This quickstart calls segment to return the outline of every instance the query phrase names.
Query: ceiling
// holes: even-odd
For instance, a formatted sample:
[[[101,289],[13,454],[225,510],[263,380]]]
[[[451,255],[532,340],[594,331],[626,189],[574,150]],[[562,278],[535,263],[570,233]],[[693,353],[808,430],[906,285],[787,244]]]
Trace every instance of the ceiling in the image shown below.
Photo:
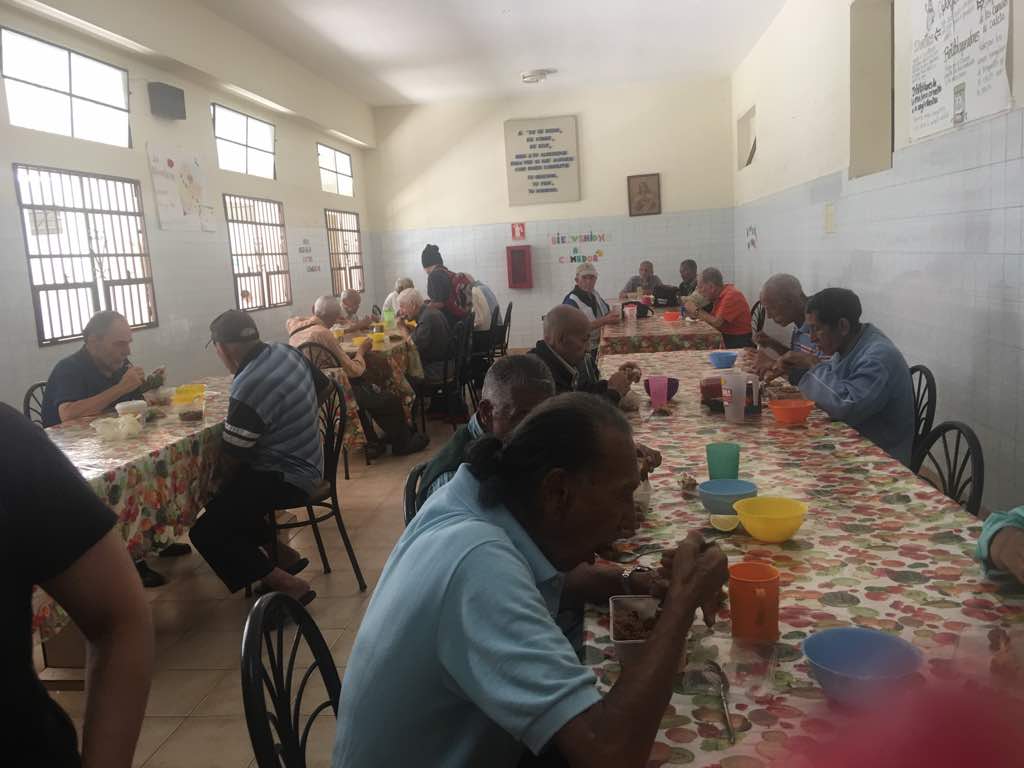
[[[780,10],[786,0],[648,0],[644,2],[588,0],[198,0],[204,6],[373,106],[498,97],[532,89],[555,89],[644,81],[730,75]],[[520,71],[545,67],[559,71],[543,85],[526,86],[519,82]]]

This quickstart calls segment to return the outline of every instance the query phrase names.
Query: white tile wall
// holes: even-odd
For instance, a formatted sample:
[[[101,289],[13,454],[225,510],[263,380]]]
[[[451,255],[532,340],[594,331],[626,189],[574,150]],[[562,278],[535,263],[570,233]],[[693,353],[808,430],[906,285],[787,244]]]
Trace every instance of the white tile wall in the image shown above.
[[[367,262],[372,273],[375,300],[378,304],[398,277],[408,276],[425,292],[426,281],[419,257],[425,244],[437,243],[450,269],[470,273],[493,288],[503,308],[511,301],[514,305],[510,345],[517,347],[531,347],[541,335],[541,315],[560,302],[572,287],[576,264],[567,262],[574,245],[552,245],[554,235],[605,234],[605,241],[576,245],[588,257],[600,249],[598,291],[607,298],[615,297],[643,259],[652,260],[657,274],[667,283],[678,283],[678,263],[685,258],[693,258],[702,266],[718,266],[730,280],[733,272],[733,212],[731,208],[694,211],[633,218],[625,216],[526,222],[526,244],[532,245],[533,290],[512,290],[508,288],[505,247],[513,244],[509,223],[474,226],[370,233]]]
[[[1016,110],[896,152],[893,169],[854,181],[841,172],[734,209],[735,272],[740,289],[753,296],[770,273],[790,272],[800,277],[808,293],[839,284],[859,292],[866,319],[879,325],[899,345],[910,364],[925,363],[935,372],[938,386],[938,421],[954,419],[969,423],[982,441],[986,463],[985,504],[995,509],[1019,504],[1024,498],[1024,476],[1016,470],[1024,456],[1024,344],[1024,245],[1021,238],[1024,215],[1024,114]],[[836,233],[825,234],[824,202],[836,204]],[[758,227],[757,250],[746,248],[746,227]],[[830,183],[834,196],[823,200],[813,192]]]

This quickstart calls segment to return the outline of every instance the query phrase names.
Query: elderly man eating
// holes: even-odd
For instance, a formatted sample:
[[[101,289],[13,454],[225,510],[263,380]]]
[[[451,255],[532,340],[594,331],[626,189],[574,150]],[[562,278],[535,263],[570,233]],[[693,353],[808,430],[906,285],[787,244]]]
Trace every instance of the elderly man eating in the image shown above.
[[[541,403],[504,441],[488,436],[474,445],[467,465],[427,503],[401,537],[388,560],[355,641],[344,678],[332,765],[336,768],[397,765],[516,766],[525,752],[557,751],[570,765],[644,765],[672,692],[678,662],[699,606],[707,623],[714,621],[728,567],[722,551],[693,533],[667,558],[659,575],[666,594],[659,620],[635,661],[624,669],[609,693],[601,698],[592,670],[580,662],[554,617],[566,594],[563,576],[613,539],[639,480],[629,424],[619,411],[602,399],[571,393]],[[582,598],[599,604],[622,590],[619,580],[595,580],[575,587]]]
[[[810,327],[806,321],[806,308],[808,300],[798,279],[792,275],[781,273],[770,277],[761,288],[760,300],[767,316],[780,326],[794,325],[789,346],[784,345],[763,331],[757,333],[754,340],[762,349],[757,352],[754,362],[754,371],[763,377],[771,375],[775,368],[778,357],[790,351],[805,353],[819,360],[823,357],[818,346],[811,337]],[[797,384],[807,369],[791,368],[788,373],[791,384]],[[775,352],[775,356],[766,353],[765,349]]]
[[[572,306],[564,304],[550,310],[545,316],[543,326],[544,336],[529,353],[540,358],[550,370],[558,392],[580,391],[604,396],[616,403],[628,392],[631,381],[639,381],[641,371],[634,365],[625,365],[607,380],[601,380],[588,352],[591,329],[591,322],[584,313]]]
[[[697,291],[700,297],[713,305],[710,312],[700,307],[693,297],[685,303],[685,309],[691,316],[704,321],[722,333],[725,347],[731,349],[752,346],[750,308],[745,296],[732,284],[726,284],[720,271],[713,267],[707,267],[701,274]]]
[[[346,289],[341,296],[342,314],[341,312],[340,322],[345,325],[348,330],[367,330],[373,323],[375,319],[370,316],[366,316],[361,319],[358,316],[358,312],[361,305],[361,293],[353,289]]]
[[[367,338],[351,358],[347,355],[329,329],[339,321],[344,310],[337,297],[324,295],[315,301],[313,316],[290,318],[287,322],[290,345],[297,348],[309,342],[319,344],[330,351],[349,380],[359,408],[360,420],[367,438],[366,452],[370,459],[378,458],[386,452],[386,444],[391,443],[393,454],[397,456],[407,455],[424,449],[429,441],[425,435],[412,433],[406,420],[402,405],[398,397],[365,380],[366,365],[365,356],[369,354],[373,343]],[[385,440],[381,441],[373,426],[374,420],[384,430]]]
[[[449,357],[450,339],[450,328],[445,316],[442,312],[431,305],[424,304],[423,297],[416,288],[410,288],[403,291],[398,298],[399,313],[421,358],[427,381],[442,379],[445,360]],[[414,327],[410,328],[410,322],[415,323]]]
[[[797,351],[786,352],[777,363],[779,372],[806,371],[798,380],[799,390],[833,418],[844,421],[896,459],[910,466],[914,429],[914,397],[909,369],[903,356],[890,339],[874,325],[860,323],[862,309],[859,298],[852,290],[841,288],[826,288],[807,302],[806,317],[812,339],[822,354],[832,358],[822,363],[815,354]]]
[[[636,292],[649,293],[653,292],[654,288],[662,286],[663,284],[660,278],[654,274],[654,267],[651,261],[645,260],[640,263],[639,268],[639,274],[631,277],[626,284],[620,293],[620,298],[624,299]]]

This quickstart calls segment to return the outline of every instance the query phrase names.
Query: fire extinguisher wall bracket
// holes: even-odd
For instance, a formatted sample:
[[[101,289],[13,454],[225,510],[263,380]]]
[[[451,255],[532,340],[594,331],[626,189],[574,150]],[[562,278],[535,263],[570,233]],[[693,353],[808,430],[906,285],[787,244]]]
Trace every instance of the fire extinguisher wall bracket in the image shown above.
[[[532,253],[530,245],[515,245],[506,247],[508,285],[509,289],[529,289],[533,288],[532,275]]]

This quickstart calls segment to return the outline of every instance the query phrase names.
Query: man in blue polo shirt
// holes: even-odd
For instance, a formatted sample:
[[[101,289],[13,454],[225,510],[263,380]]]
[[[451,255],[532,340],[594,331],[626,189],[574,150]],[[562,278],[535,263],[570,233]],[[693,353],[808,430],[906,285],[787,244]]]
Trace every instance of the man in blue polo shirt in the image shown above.
[[[223,434],[224,477],[221,488],[191,530],[190,539],[232,593],[261,579],[268,590],[283,592],[306,604],[315,597],[307,582],[271,562],[264,549],[271,538],[267,518],[273,511],[302,505],[321,483],[323,460],[319,431],[318,395],[332,385],[300,352],[286,345],[263,343],[252,317],[240,310],[228,310],[211,322],[211,342],[227,370],[234,374]]]
[[[83,346],[75,353],[59,361],[54,368],[47,382],[42,407],[42,424],[47,427],[78,418],[96,415],[123,401],[142,398],[141,389],[146,377],[142,368],[132,365],[128,359],[131,352],[132,332],[127,321],[120,313],[113,311],[100,311],[93,316],[83,330]]]
[[[348,768],[407,765],[502,768],[516,766],[526,750],[536,754],[555,748],[571,765],[644,765],[670,697],[681,653],[698,606],[711,626],[728,573],[725,555],[694,533],[665,559],[658,577],[665,594],[659,621],[637,656],[602,700],[591,668],[580,662],[554,617],[569,592],[598,605],[624,590],[620,572],[593,570],[585,582],[572,585],[568,574],[616,536],[624,512],[631,507],[639,476],[630,426],[619,410],[602,398],[574,392],[541,402],[505,440],[484,436],[452,480],[431,497],[403,534],[387,561],[354,643],[344,679],[332,766]]]

